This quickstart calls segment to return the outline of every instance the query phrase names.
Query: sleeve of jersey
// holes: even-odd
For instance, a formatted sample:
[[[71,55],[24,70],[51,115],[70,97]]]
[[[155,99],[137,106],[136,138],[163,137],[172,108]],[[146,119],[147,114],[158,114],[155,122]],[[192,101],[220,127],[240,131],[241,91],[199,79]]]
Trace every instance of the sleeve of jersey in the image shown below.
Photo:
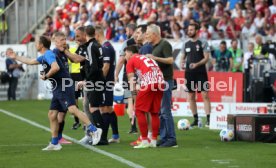
[[[103,63],[110,63],[110,59],[112,58],[110,58],[111,54],[110,52],[107,48],[103,48],[103,57],[104,55],[103,59]]]
[[[211,51],[210,47],[207,41],[204,41],[203,44],[203,51],[206,53],[210,53]]]
[[[41,64],[42,64],[42,62],[43,56],[39,56],[36,60]]]
[[[127,62],[126,69],[127,74],[132,73],[134,73],[135,72],[133,63],[133,59],[131,59]]]
[[[50,65],[54,62],[56,62],[56,57],[54,53],[53,52],[49,52],[45,54],[45,61]]]

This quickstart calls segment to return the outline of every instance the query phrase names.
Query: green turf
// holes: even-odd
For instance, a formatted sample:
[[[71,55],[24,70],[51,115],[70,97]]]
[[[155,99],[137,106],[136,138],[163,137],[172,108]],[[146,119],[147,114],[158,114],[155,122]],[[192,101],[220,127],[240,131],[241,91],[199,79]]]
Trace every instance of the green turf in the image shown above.
[[[119,128],[121,139],[121,143],[97,147],[98,148],[122,157],[145,167],[158,167],[213,168],[223,168],[227,167],[232,168],[272,168],[275,163],[275,144],[256,143],[244,142],[222,142],[219,140],[218,131],[213,131],[206,128],[200,129],[197,128],[189,131],[176,131],[179,148],[153,149],[149,149],[135,150],[128,144],[138,136],[126,134],[129,128],[129,122],[127,116],[119,118]],[[50,137],[50,133],[18,120],[10,117],[0,112],[0,168],[19,168],[23,167],[30,168],[37,168],[62,167],[66,168],[107,167],[128,167],[117,161],[84,148],[76,144],[72,145],[63,145],[62,151],[56,152],[42,152],[40,149],[46,146]],[[0,109],[4,109],[14,113],[48,127],[47,110],[49,105],[49,101],[18,101],[16,102],[0,102]],[[83,135],[83,131],[79,130],[71,130],[73,119],[69,114],[66,119],[65,134],[77,139],[80,139]],[[179,119],[180,118],[175,118],[175,122]]]

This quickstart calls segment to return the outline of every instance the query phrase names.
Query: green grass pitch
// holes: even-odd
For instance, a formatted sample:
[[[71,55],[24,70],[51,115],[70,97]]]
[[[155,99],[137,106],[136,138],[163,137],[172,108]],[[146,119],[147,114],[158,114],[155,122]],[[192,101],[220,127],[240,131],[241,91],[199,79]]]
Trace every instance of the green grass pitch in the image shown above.
[[[176,130],[179,148],[133,149],[128,143],[136,139],[138,135],[130,135],[127,133],[129,129],[129,121],[126,115],[123,117],[119,117],[119,129],[121,140],[121,144],[112,144],[108,146],[97,146],[97,148],[116,155],[145,167],[159,168],[163,167],[168,168],[258,168],[271,168],[275,166],[276,146],[275,144],[244,142],[221,142],[219,138],[219,131],[215,131],[204,128],[201,129],[197,128],[187,131],[182,131]],[[46,131],[23,122],[19,120],[6,115],[0,112],[0,168],[82,168],[103,167],[122,168],[128,166],[109,157],[97,153],[87,149],[77,144],[67,145],[63,145],[62,151],[52,152],[44,152],[40,150],[47,145],[50,139],[50,133]],[[5,102],[0,102],[0,108],[11,112],[38,123],[49,128],[47,113],[49,105],[49,101],[27,101]],[[72,138],[79,139],[83,137],[84,133],[81,129],[72,131],[71,127],[74,119],[69,115],[67,115],[64,133]],[[174,118],[176,123],[181,118]],[[111,135],[111,128],[108,133]]]

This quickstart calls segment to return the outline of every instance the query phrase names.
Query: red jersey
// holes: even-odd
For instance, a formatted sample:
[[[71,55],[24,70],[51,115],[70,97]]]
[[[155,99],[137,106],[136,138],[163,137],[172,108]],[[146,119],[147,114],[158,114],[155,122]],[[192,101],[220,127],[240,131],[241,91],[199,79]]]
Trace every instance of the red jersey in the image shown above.
[[[132,73],[136,73],[140,81],[141,88],[142,88],[148,85],[156,84],[160,84],[165,83],[162,72],[161,71],[157,63],[153,60],[146,57],[142,55],[135,54],[130,60],[128,60],[126,68],[127,74]]]

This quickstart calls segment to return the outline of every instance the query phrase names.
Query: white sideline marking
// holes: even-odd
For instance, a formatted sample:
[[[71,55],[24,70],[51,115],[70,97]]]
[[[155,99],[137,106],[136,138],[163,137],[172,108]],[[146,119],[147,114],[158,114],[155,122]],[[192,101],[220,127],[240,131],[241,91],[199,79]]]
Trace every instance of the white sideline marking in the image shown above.
[[[84,145],[78,142],[79,141],[75,139],[64,134],[63,133],[63,137],[77,144],[82,146],[95,152],[111,158],[120,162],[131,167],[136,168],[144,168],[144,167],[131,161],[125,159],[119,156],[105,151],[92,146],[86,145]],[[29,124],[38,128],[40,128],[49,132],[50,132],[50,130],[49,128],[35,122],[20,116],[8,111],[1,109],[0,108],[0,112],[9,116],[17,119],[24,122]]]

